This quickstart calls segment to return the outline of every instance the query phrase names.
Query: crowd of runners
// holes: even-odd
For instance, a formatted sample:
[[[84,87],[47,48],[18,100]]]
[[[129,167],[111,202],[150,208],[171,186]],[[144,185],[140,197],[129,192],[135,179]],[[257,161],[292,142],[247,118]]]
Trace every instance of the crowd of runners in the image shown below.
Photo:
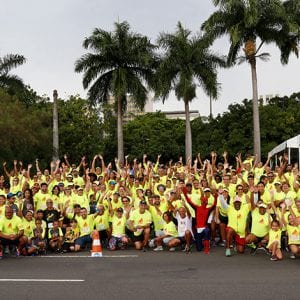
[[[210,158],[202,161],[199,153],[194,160],[190,159],[184,164],[181,157],[176,163],[171,160],[168,164],[160,164],[159,154],[156,162],[151,162],[145,154],[141,162],[136,159],[129,161],[126,155],[124,165],[117,160],[106,165],[101,155],[95,155],[90,165],[82,158],[79,165],[70,164],[66,155],[62,161],[51,162],[49,169],[41,170],[37,159],[34,165],[23,166],[22,162],[14,161],[12,170],[7,169],[7,163],[3,163],[3,174],[0,178],[0,258],[10,255],[42,255],[53,252],[61,253],[82,251],[89,248],[92,242],[92,235],[95,230],[99,232],[102,246],[112,251],[126,249],[130,247],[143,251],[173,251],[213,253],[213,246],[224,247],[225,256],[229,257],[234,253],[244,253],[246,247],[250,247],[252,253],[259,251],[269,254],[271,260],[282,260],[284,251],[288,251],[290,258],[295,258],[300,252],[300,180],[298,164],[289,164],[287,155],[282,156],[275,168],[271,169],[268,160],[264,165],[254,157],[237,155],[234,165],[229,165],[226,152],[219,156],[213,151]]]

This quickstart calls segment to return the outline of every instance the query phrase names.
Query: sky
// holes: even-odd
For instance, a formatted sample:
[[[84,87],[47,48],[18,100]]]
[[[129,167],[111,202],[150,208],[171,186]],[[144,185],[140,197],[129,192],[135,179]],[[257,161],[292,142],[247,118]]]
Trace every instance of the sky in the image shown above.
[[[67,99],[71,94],[86,97],[86,92],[82,86],[82,74],[74,73],[74,62],[87,51],[82,48],[82,43],[85,37],[89,36],[95,27],[110,31],[114,29],[114,22],[128,21],[133,31],[149,36],[154,44],[160,32],[174,33],[177,22],[181,21],[183,25],[194,33],[199,32],[201,24],[206,20],[215,9],[211,0],[153,0],[149,1],[137,0],[54,0],[50,1],[42,0],[0,0],[0,56],[10,53],[16,53],[24,55],[27,60],[26,64],[13,71],[41,95],[52,97],[53,90],[57,88],[60,98]],[[272,54],[269,62],[258,62],[257,66],[259,95],[278,94],[282,96],[300,91],[299,71],[300,61],[292,56],[288,65],[281,66],[279,51],[270,45],[261,49]],[[251,99],[252,92],[250,66],[245,63],[230,69],[219,70],[218,80],[221,85],[221,91],[217,100],[213,102],[213,115],[223,113],[231,103],[239,103],[246,98]],[[198,110],[202,116],[207,116],[209,112],[209,97],[203,93],[200,86],[197,90],[197,97],[191,104],[190,109]],[[154,104],[154,110],[168,111],[173,110],[184,111],[184,104],[171,95],[164,105],[160,102]],[[222,38],[213,45],[213,51],[221,55],[227,54],[229,46],[229,38]]]

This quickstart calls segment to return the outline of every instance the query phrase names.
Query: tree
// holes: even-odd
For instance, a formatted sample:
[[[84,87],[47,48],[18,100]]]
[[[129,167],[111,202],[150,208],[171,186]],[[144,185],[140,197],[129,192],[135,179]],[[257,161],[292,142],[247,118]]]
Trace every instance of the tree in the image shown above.
[[[59,159],[59,136],[58,119],[58,112],[57,101],[58,95],[57,90],[54,90],[53,93],[53,160],[55,161]]]
[[[146,102],[147,94],[146,84],[151,84],[154,68],[155,57],[154,54],[154,45],[152,45],[147,37],[130,31],[130,27],[127,22],[115,23],[115,31],[109,32],[96,28],[90,37],[86,38],[83,43],[83,47],[93,52],[85,54],[75,62],[75,72],[84,72],[83,79],[83,86],[85,89],[89,88],[88,95],[92,104],[99,103],[106,103],[110,95],[114,96],[117,106],[117,126],[118,148],[118,158],[122,163],[124,159],[123,140],[123,115],[127,102],[126,97],[128,94],[132,95],[135,103],[138,108],[143,109]]]
[[[237,60],[242,49],[244,53],[244,59],[250,64],[252,77],[253,111],[253,138],[254,152],[260,159],[261,153],[260,127],[258,98],[257,77],[257,73],[256,68],[257,58],[268,59],[269,53],[259,53],[264,44],[274,43],[281,50],[281,59],[282,63],[287,63],[289,55],[293,52],[298,56],[298,51],[296,44],[299,38],[299,9],[298,10],[298,18],[290,7],[297,4],[299,8],[298,1],[290,1],[270,0],[253,0],[249,1],[243,0],[214,0],[214,5],[220,8],[215,12],[203,23],[202,27],[211,38],[215,39],[224,35],[229,35],[230,39],[230,47],[228,57],[228,64],[233,65]],[[289,6],[286,2],[290,2]]]
[[[25,86],[22,80],[22,79],[15,75],[9,73],[11,70],[25,63],[26,60],[24,56],[16,54],[9,54],[2,57],[0,57],[0,87],[3,88],[10,93],[14,92],[18,90],[23,90]]]
[[[217,72],[217,67],[225,65],[223,59],[210,51],[209,48],[211,44],[209,40],[204,38],[200,35],[191,36],[191,31],[184,28],[179,21],[174,34],[161,33],[158,39],[158,43],[165,51],[161,57],[161,61],[158,68],[157,75],[156,96],[161,97],[165,101],[171,91],[174,90],[178,100],[183,100],[185,107],[185,122],[186,126],[185,139],[185,150],[186,160],[192,156],[192,140],[190,120],[189,109],[189,102],[193,100],[196,96],[196,81],[200,84],[208,96],[216,98],[218,93]]]

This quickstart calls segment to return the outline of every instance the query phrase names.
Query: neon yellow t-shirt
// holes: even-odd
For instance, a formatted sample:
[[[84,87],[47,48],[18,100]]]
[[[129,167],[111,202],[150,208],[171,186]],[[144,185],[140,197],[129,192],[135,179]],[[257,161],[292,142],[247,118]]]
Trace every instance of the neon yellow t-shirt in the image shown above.
[[[248,214],[250,210],[250,209],[249,205],[241,205],[240,210],[236,210],[233,206],[229,206],[227,211],[228,215],[228,227],[231,227],[241,238],[245,237],[246,223]]]
[[[292,226],[288,224],[287,226],[288,240],[288,244],[291,245],[295,244],[296,245],[300,245],[300,226]]]
[[[281,233],[282,233],[281,229],[279,229],[276,231],[275,231],[272,229],[270,229],[269,232],[269,241],[267,247],[268,249],[276,240],[278,243],[278,248],[282,247],[281,246]]]
[[[78,225],[80,232],[80,237],[91,234],[94,228],[94,219],[93,215],[87,215],[86,219],[83,219],[81,216],[77,218]]]
[[[125,235],[126,222],[126,218],[123,214],[121,218],[119,218],[115,215],[114,215],[111,220],[112,226],[112,236],[117,237],[121,237]]]
[[[24,230],[24,235],[28,237],[28,238],[32,238],[33,236],[33,230],[36,226],[35,227],[35,222],[34,220],[28,221],[24,218],[25,219],[22,219],[23,226]]]
[[[146,210],[144,213],[140,213],[139,209],[135,209],[137,210],[132,211],[129,218],[129,221],[132,221],[134,226],[138,226],[138,225],[142,226],[149,225],[152,223],[152,217],[149,211]],[[142,234],[142,231],[138,230],[139,231],[135,231],[133,235],[138,236]]]
[[[173,237],[178,237],[178,233],[177,229],[175,225],[171,220],[169,223],[165,223],[163,227],[163,230],[165,234]]]
[[[252,212],[252,222],[251,233],[260,238],[264,237],[268,234],[269,230],[269,218],[267,213],[266,213],[263,215],[260,214],[258,208],[255,208]]]
[[[0,221],[0,232],[4,233],[5,234],[18,234],[20,230],[22,230],[24,229],[22,221],[20,218],[14,215],[11,219],[7,219],[6,217],[1,218]]]
[[[94,227],[99,231],[105,230],[109,228],[109,224],[108,211],[105,210],[103,214],[101,215],[97,215],[95,219],[94,217]]]

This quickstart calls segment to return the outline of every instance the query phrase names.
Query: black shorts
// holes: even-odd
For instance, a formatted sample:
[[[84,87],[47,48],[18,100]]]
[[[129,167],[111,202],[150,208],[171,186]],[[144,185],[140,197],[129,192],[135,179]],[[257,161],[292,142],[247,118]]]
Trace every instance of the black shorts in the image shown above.
[[[227,225],[228,223],[228,217],[222,216],[219,212],[219,216],[220,222]]]
[[[144,234],[142,233],[141,235],[137,236],[133,235],[132,237],[132,241],[135,242],[142,242],[144,239]]]
[[[185,244],[186,242],[185,237],[177,237],[177,239],[179,239],[181,244]]]
[[[12,240],[4,238],[0,238],[1,244],[1,245],[5,246],[10,245],[16,245],[16,247],[19,243],[19,239],[18,238],[14,240]]]

